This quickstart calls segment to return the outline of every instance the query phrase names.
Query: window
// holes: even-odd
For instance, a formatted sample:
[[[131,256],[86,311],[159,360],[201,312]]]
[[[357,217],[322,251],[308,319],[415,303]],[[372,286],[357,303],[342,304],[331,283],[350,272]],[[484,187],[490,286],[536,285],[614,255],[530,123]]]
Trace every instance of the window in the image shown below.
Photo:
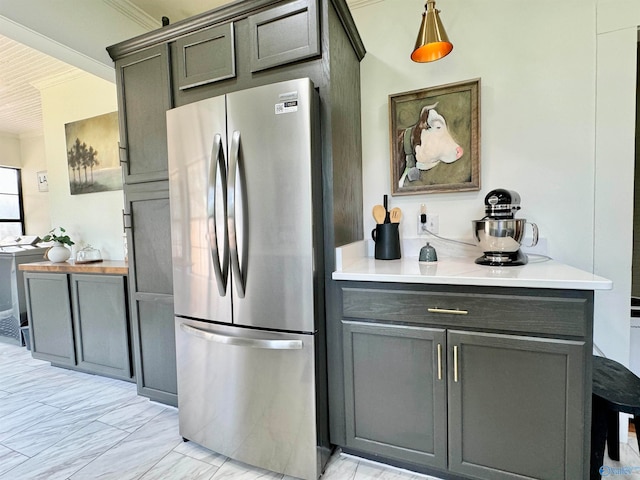
[[[19,236],[24,234],[24,217],[21,184],[21,173],[19,169],[6,167],[0,167],[0,239],[10,236]]]

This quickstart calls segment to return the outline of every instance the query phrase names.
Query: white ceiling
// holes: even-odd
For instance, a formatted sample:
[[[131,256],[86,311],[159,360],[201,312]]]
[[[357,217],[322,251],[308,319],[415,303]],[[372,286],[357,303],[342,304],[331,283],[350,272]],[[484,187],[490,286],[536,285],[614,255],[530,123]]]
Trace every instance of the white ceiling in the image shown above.
[[[18,135],[42,131],[42,115],[40,91],[33,85],[55,76],[67,74],[77,70],[69,65],[0,35],[0,132]]]
[[[42,82],[49,82],[56,77],[63,77],[81,73],[78,68],[2,35],[0,28],[0,133],[19,135],[42,132],[42,112],[39,92],[37,85]],[[134,17],[138,24],[146,31],[159,27],[163,16],[168,17],[172,23],[232,2],[231,0],[102,0],[101,8],[109,7],[125,14],[130,18]],[[346,0],[352,9],[368,3],[375,3],[384,0]],[[42,36],[48,36],[32,25],[24,25],[29,29],[34,30]],[[21,19],[9,19],[9,24],[19,24]],[[84,3],[85,8],[92,3]]]

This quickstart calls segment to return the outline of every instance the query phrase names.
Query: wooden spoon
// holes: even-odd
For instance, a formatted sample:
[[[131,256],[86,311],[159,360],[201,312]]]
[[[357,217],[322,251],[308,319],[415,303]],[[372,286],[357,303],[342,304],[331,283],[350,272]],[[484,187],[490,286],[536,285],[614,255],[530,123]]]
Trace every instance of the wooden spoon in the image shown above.
[[[396,207],[390,210],[390,219],[391,223],[399,223],[402,217],[402,213],[400,208]]]
[[[384,207],[381,205],[375,205],[372,212],[375,220],[377,224],[383,224],[385,220],[386,215],[386,211]]]

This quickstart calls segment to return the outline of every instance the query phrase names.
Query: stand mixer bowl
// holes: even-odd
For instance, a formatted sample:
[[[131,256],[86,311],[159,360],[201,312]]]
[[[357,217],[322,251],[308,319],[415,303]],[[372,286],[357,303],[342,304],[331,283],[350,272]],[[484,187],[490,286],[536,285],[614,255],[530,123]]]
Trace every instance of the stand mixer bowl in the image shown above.
[[[526,219],[486,219],[472,221],[474,238],[485,254],[515,253],[520,249],[522,240],[524,238],[526,223]],[[538,229],[536,223],[530,223],[533,230],[533,239],[532,244],[526,246],[531,247],[536,246],[538,239]]]

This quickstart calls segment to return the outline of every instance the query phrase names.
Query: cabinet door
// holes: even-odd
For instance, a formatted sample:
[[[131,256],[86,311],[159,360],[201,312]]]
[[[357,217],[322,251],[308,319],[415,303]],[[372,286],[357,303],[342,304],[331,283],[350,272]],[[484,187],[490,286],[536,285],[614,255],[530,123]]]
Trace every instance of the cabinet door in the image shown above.
[[[73,312],[78,366],[92,372],[129,380],[132,375],[131,369],[125,277],[119,276],[72,274],[71,279]]]
[[[449,470],[479,478],[490,478],[495,480],[533,478],[542,480],[583,479],[584,455],[583,451],[585,392],[584,342],[529,337],[456,331],[449,331],[447,336],[449,361]]]
[[[130,303],[132,335],[138,392],[154,400],[177,406],[177,389],[174,324],[169,200],[168,182],[156,182],[141,185],[125,186],[125,210],[129,250],[130,280]]]
[[[68,279],[66,274],[32,273],[28,272],[24,274],[28,316],[30,325],[32,352],[32,357],[49,361],[53,364],[65,366],[74,366],[76,362]]]
[[[345,401],[347,446],[391,458],[427,465],[446,468],[446,421],[445,330],[348,322],[343,322],[344,344]]]
[[[249,16],[249,25],[251,40],[251,72],[255,72],[320,55],[320,32],[317,0],[298,0],[266,10],[263,12]]]
[[[230,23],[209,28],[181,38],[176,40],[178,73],[177,83],[180,90],[235,77],[234,23]]]
[[[165,112],[172,107],[170,84],[169,52],[168,46],[163,44],[125,57],[116,62],[120,129],[120,155],[123,168],[124,183],[128,184],[167,179],[167,137]]]

